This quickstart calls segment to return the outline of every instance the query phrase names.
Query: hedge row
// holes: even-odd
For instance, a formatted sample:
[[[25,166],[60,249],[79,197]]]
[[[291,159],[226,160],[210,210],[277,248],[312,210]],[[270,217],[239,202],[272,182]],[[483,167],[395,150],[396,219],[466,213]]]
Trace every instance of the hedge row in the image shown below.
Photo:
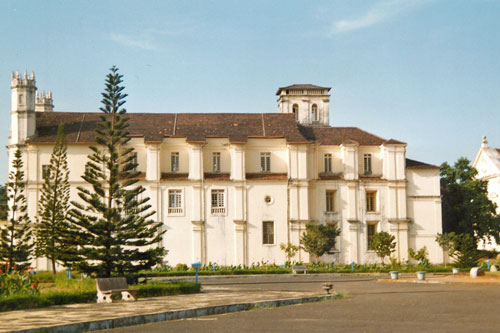
[[[441,265],[437,266],[432,266],[424,268],[416,265],[399,265],[395,266],[387,265],[383,266],[379,265],[354,265],[354,271],[351,265],[324,266],[311,264],[308,267],[308,273],[383,273],[395,270],[402,272],[414,272],[424,270],[428,272],[451,272],[452,266],[445,267]],[[258,268],[260,269],[227,269],[219,266],[215,272],[207,270],[199,271],[198,275],[202,276],[219,275],[249,275],[272,274],[291,274],[292,270],[291,267],[282,268],[276,267],[270,267],[266,269]],[[191,276],[195,276],[195,271],[191,269],[186,271],[145,271],[131,277],[132,280],[136,280],[140,277],[160,277]]]
[[[71,292],[53,292],[36,295],[16,295],[3,298],[0,298],[0,312],[15,310],[40,308],[56,305],[80,303],[88,303],[96,301],[96,291],[73,291]]]
[[[145,297],[166,296],[180,294],[187,294],[198,293],[201,289],[201,285],[198,283],[194,283],[182,281],[172,283],[158,282],[149,282],[145,284],[141,284],[131,287],[139,290],[138,297]]]
[[[0,298],[0,312],[16,310],[40,308],[56,305],[72,304],[79,303],[92,303],[96,302],[96,291],[71,291],[67,292],[60,291],[56,292],[50,292],[37,295],[22,295]],[[139,289],[139,297],[144,297],[165,296],[179,294],[187,294],[200,292],[201,285],[189,282],[174,282],[170,283],[160,282],[151,282],[146,284],[132,286],[130,288]]]

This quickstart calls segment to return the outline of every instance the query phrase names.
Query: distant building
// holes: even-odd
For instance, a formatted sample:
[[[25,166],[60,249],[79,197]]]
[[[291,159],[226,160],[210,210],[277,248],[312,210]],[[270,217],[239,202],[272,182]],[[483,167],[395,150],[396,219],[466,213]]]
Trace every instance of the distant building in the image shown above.
[[[426,245],[432,262],[442,262],[442,251],[435,241],[436,234],[441,232],[441,205],[438,167],[406,158],[406,143],[392,139],[388,140],[354,127],[330,127],[329,122],[330,88],[306,84],[278,88],[278,113],[225,114],[205,113],[130,113],[130,146],[135,148],[142,183],[156,213],[153,217],[167,230],[162,244],[170,251],[165,259],[170,263],[215,262],[221,265],[246,265],[262,261],[284,263],[287,258],[278,245],[289,242],[298,245],[301,234],[309,223],[334,224],[342,230],[335,247],[321,259],[327,262],[348,263],[371,263],[379,261],[374,252],[368,249],[369,238],[378,231],[387,231],[396,236],[397,246],[394,256],[400,260],[408,260],[408,248],[418,249]],[[87,145],[94,144],[94,130],[100,113],[54,112],[51,94],[36,95],[35,76],[13,74],[11,82],[12,101],[9,155],[11,160],[16,147],[22,148],[26,168],[28,211],[32,218],[36,217],[44,167],[48,164],[60,121],[66,125],[72,199],[77,201],[76,186],[89,186],[81,179],[90,150]],[[308,262],[312,259],[302,249],[292,260]],[[39,258],[37,265],[39,269],[47,269],[47,263]]]
[[[497,205],[497,214],[500,213],[500,148],[489,148],[486,136],[483,136],[481,146],[472,165],[478,171],[477,178],[488,182],[488,198]],[[492,238],[479,244],[479,248],[490,250],[500,250],[500,246],[497,245],[493,238]]]

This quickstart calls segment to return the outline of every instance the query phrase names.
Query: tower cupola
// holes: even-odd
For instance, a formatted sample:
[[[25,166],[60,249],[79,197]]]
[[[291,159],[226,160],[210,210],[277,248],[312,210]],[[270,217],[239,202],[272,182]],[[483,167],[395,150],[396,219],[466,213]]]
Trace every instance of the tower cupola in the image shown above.
[[[278,107],[279,113],[294,113],[296,119],[300,124],[307,125],[329,125],[329,107],[330,97],[329,92],[332,88],[328,87],[323,87],[310,84],[295,84],[293,85],[279,88],[276,94],[278,97]]]
[[[9,145],[20,144],[24,143],[25,139],[35,134],[35,100],[36,86],[34,73],[28,75],[25,71],[24,75],[20,75],[19,72],[13,72],[11,78],[11,126],[9,138]]]
[[[35,109],[36,112],[52,112],[53,110],[53,105],[52,92],[50,91],[47,93],[44,92],[36,94],[36,98]]]

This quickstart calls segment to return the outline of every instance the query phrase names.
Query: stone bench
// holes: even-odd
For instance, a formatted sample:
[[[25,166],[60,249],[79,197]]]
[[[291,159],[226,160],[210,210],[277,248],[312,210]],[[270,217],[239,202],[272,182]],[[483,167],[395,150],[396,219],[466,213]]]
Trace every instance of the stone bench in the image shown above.
[[[307,274],[307,267],[302,265],[293,265],[292,267],[292,271],[295,275],[296,274],[299,272],[303,272],[303,274]]]
[[[105,303],[103,302],[112,303],[112,293],[121,293],[123,301],[133,301],[137,300],[137,294],[138,290],[134,289],[129,289],[127,282],[125,277],[117,277],[113,278],[96,278],[97,299],[97,303]]]

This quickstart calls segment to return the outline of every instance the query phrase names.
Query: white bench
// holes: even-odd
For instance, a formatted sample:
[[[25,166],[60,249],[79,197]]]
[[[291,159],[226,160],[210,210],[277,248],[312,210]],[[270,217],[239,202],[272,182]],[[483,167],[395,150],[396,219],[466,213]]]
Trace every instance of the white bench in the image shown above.
[[[103,302],[112,303],[112,293],[121,293],[123,301],[133,301],[137,300],[137,294],[138,290],[134,289],[129,289],[127,282],[125,277],[117,277],[113,278],[96,278],[97,299],[97,303],[105,303]]]
[[[299,272],[303,272],[303,274],[307,274],[307,267],[302,265],[293,265],[292,267],[292,271],[295,275],[296,274]]]

